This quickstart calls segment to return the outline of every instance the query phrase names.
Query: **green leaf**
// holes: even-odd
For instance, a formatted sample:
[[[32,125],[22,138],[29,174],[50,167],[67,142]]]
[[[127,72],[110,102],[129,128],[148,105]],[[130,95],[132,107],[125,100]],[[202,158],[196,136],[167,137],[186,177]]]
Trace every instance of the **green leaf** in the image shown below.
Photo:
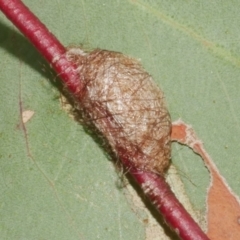
[[[128,188],[120,187],[121,175],[102,149],[84,129],[70,117],[68,112],[64,110],[61,95],[52,83],[56,78],[40,55],[36,51],[18,32],[4,16],[0,13],[0,86],[1,92],[0,111],[0,188],[1,192],[0,203],[0,233],[2,239],[149,239],[157,239],[161,237],[150,238],[149,230],[155,231],[146,220],[149,216],[145,209],[137,206]],[[25,3],[65,45],[80,45],[86,48],[102,48],[121,52],[141,60],[144,66],[163,90],[173,120],[180,118],[193,126],[218,168],[236,194],[240,195],[238,184],[240,180],[240,167],[238,143],[240,132],[240,78],[239,13],[240,3],[199,1],[149,1],[145,0],[113,1],[87,1],[71,0],[67,1],[26,0]],[[205,202],[207,187],[209,183],[209,175],[200,158],[188,149],[177,144],[173,144],[172,160],[184,183],[185,190],[195,211],[205,215]],[[34,112],[33,117],[23,125],[21,121],[21,113],[29,109]]]

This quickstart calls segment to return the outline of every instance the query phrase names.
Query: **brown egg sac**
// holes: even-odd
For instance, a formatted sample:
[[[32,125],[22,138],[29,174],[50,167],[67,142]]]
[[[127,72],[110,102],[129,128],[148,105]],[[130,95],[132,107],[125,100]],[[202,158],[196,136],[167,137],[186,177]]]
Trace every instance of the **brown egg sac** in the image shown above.
[[[96,127],[103,135],[119,158],[122,156],[127,157],[136,168],[157,173],[162,174],[169,164],[170,160],[171,143],[170,142],[171,122],[170,117],[165,104],[163,93],[153,81],[151,76],[146,72],[138,61],[134,59],[117,52],[97,49],[89,53],[85,52],[79,48],[70,48],[67,52],[67,58],[72,62],[76,64],[83,87],[81,92],[78,97],[80,111],[81,109],[84,114],[84,121],[93,123]]]

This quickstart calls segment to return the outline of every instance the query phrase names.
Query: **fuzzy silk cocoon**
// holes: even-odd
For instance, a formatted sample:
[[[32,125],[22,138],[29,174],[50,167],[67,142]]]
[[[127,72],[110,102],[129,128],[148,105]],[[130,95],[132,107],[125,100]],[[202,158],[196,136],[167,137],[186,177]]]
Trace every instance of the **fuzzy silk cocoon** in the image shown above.
[[[78,95],[78,99],[80,103],[79,107],[83,114],[84,121],[93,124],[108,142],[114,152],[121,158],[121,156],[128,157],[132,164],[139,169],[163,174],[164,170],[169,166],[171,146],[170,140],[171,124],[170,117],[165,104],[163,93],[153,81],[152,77],[144,70],[139,61],[117,52],[102,50],[98,49],[91,52],[85,52],[79,48],[68,48],[67,55],[68,60],[76,64],[79,77],[83,86],[82,90]]]

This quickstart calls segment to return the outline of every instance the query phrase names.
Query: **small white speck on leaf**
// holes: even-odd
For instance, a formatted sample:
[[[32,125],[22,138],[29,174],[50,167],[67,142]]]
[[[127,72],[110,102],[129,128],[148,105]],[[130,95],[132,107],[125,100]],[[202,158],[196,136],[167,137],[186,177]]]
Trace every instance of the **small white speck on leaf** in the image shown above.
[[[24,124],[28,122],[33,116],[35,112],[31,110],[26,110],[22,112],[22,120]]]

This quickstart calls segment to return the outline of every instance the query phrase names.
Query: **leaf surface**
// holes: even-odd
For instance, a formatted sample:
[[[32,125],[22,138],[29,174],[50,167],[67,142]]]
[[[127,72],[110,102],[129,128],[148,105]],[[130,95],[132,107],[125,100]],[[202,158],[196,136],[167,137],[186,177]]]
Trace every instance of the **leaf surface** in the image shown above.
[[[3,239],[50,239],[154,239],[163,239],[149,232],[149,214],[142,208],[135,208],[128,195],[128,190],[119,187],[120,177],[114,166],[98,143],[77,123],[69,115],[63,108],[62,98],[55,86],[56,75],[51,72],[43,59],[1,13],[0,16],[0,86],[1,92],[0,111],[0,167],[1,171],[0,188],[2,193],[0,199],[0,232]],[[219,170],[235,193],[240,196],[240,163],[239,159],[240,113],[240,71],[239,14],[240,2],[194,1],[180,1],[176,2],[143,0],[103,1],[55,0],[49,1],[25,0],[24,2],[66,46],[73,45],[80,45],[87,49],[102,48],[121,52],[141,60],[144,66],[163,90],[173,120],[180,118],[191,124],[204,144]],[[205,202],[209,180],[209,174],[200,158],[187,149],[177,144],[173,144],[172,161],[183,181],[185,190],[195,212],[204,217],[206,210]],[[27,110],[33,111],[34,115],[24,124],[21,116]]]

